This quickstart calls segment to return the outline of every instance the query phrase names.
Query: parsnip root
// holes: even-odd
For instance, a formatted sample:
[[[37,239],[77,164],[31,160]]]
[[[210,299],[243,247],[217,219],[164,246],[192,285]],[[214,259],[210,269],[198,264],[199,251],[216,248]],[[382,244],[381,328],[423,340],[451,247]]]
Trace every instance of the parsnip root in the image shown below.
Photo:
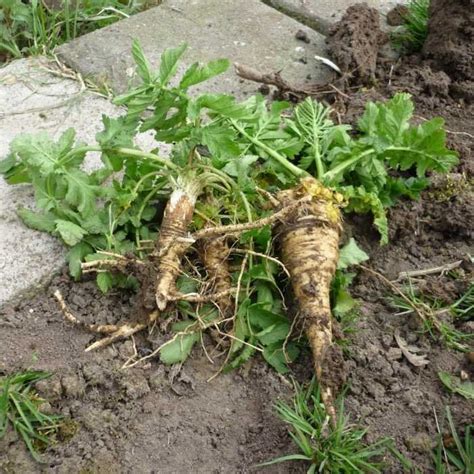
[[[232,282],[228,259],[230,251],[225,238],[219,237],[217,238],[205,239],[200,243],[199,250],[200,258],[207,272],[212,291],[216,292],[221,297],[213,299],[218,307],[222,317],[227,317],[233,311],[234,305],[232,294]]]
[[[195,204],[198,193],[184,188],[178,188],[172,193],[165,209],[159,237],[156,243],[155,250],[151,256],[151,261],[156,261],[157,273],[155,296],[157,306],[160,311],[164,311],[169,301],[173,300],[173,296],[176,292],[176,281],[180,273],[181,261],[188,248],[193,244],[194,240],[188,235],[188,230],[193,218]]]
[[[298,187],[279,193],[278,198],[284,206],[300,199],[307,194],[313,196],[312,200],[303,204],[296,209],[292,216],[276,228],[281,250],[281,259],[291,276],[292,287],[299,309],[299,313],[312,351],[315,373],[321,387],[321,396],[329,415],[335,420],[334,398],[344,381],[344,373],[342,353],[339,347],[333,343],[333,326],[330,304],[330,286],[337,267],[339,242],[341,230],[341,216],[338,204],[338,196],[322,186],[319,182],[311,178],[304,178]]]

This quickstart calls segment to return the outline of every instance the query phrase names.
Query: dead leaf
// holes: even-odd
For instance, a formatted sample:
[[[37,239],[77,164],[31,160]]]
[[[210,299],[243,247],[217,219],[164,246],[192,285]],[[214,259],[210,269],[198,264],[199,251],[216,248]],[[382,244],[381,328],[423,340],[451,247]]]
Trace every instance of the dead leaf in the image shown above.
[[[403,354],[409,362],[413,365],[417,367],[425,366],[425,365],[429,364],[429,360],[427,359],[425,354],[421,355],[417,355],[416,353],[421,351],[421,349],[417,347],[412,345],[408,345],[408,344],[400,335],[399,331],[396,331],[394,335],[396,341]]]

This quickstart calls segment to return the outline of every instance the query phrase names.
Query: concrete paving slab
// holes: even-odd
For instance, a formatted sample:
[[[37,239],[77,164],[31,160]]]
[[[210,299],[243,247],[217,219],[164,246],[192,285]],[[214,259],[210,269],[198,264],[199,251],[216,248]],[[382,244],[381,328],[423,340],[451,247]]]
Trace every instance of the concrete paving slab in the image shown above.
[[[0,157],[2,158],[8,153],[10,141],[19,134],[46,131],[56,137],[69,127],[76,127],[78,139],[93,144],[95,135],[100,128],[102,114],[119,115],[121,110],[111,104],[108,100],[82,88],[80,83],[74,80],[56,76],[44,68],[53,67],[45,58],[16,60],[0,70]],[[58,240],[44,233],[35,231],[26,227],[17,216],[16,209],[21,206],[34,208],[33,193],[29,185],[10,186],[0,176],[0,305],[39,286],[64,264],[65,250]],[[94,167],[99,160],[98,156],[89,154],[87,167]]]
[[[398,4],[406,4],[410,0],[364,0],[329,0],[261,0],[266,4],[286,14],[321,33],[326,35],[330,26],[341,18],[346,9],[350,6],[359,3],[366,3],[371,7],[376,8],[384,15]]]
[[[177,46],[185,42],[190,46],[183,60],[185,65],[198,61],[206,61],[218,58],[227,58],[266,71],[282,70],[283,77],[292,81],[301,81],[309,75],[314,80],[320,79],[324,81],[331,77],[332,71],[314,59],[314,55],[326,55],[326,48],[323,36],[285,15],[257,0],[248,0],[237,2],[233,0],[164,0],[161,5],[105,28],[83,36],[58,49],[59,58],[86,77],[106,78],[115,90],[122,91],[127,87],[133,73],[131,54],[131,45],[134,37],[140,41],[152,65],[158,64],[160,55],[165,48]],[[215,92],[227,92],[242,97],[255,92],[257,86],[249,82],[241,82],[232,69],[225,74],[207,83],[204,87]],[[296,39],[295,35],[299,29],[305,30],[311,42],[307,44]]]

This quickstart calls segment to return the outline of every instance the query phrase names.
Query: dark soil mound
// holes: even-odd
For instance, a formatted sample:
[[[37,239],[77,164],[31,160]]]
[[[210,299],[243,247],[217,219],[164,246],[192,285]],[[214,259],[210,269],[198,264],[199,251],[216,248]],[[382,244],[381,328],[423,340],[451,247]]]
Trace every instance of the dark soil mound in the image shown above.
[[[472,1],[468,0],[432,0],[430,7],[429,33],[423,49],[425,57],[432,59],[432,64],[435,69],[443,71],[455,80],[474,80],[474,11]]]
[[[369,7],[365,4],[358,4],[348,8],[341,20],[330,29],[327,42],[330,55],[338,65],[348,76],[351,82],[365,83],[374,82],[380,46],[388,40],[387,35],[380,30],[379,13],[376,9]]]

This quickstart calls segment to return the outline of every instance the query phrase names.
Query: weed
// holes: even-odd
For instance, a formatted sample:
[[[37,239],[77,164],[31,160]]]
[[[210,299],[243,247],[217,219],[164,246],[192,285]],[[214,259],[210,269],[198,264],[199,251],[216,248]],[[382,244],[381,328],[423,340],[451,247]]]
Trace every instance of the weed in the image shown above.
[[[459,315],[472,314],[472,297],[473,289],[472,285],[465,294],[450,306],[446,306],[437,300],[431,300],[419,293],[411,281],[402,289],[403,295],[390,297],[391,304],[400,311],[399,315],[415,314],[422,320],[425,330],[433,337],[439,336],[446,346],[464,352],[469,350],[466,344],[474,338],[473,334],[467,334],[455,328],[453,324]]]
[[[371,445],[364,444],[363,440],[367,431],[349,423],[348,417],[344,415],[342,397],[340,400],[336,424],[333,426],[321,400],[319,388],[313,380],[305,390],[299,384],[295,384],[295,394],[292,407],[283,402],[277,403],[276,408],[279,417],[291,427],[290,436],[298,448],[299,453],[283,456],[260,465],[266,466],[281,462],[302,460],[310,463],[308,474],[317,472],[332,473],[379,473],[382,466],[377,459],[385,454],[391,443],[390,439],[383,439]]]
[[[460,395],[467,399],[474,400],[474,383],[468,380],[463,380],[461,376],[461,378],[448,373],[449,372],[439,371],[438,375],[440,379],[447,389],[452,392]]]
[[[435,449],[433,456],[436,474],[444,474],[448,473],[455,474],[466,474],[474,472],[474,425],[469,425],[464,428],[464,437],[459,435],[454,424],[451,413],[450,408],[446,406],[446,418],[448,422],[450,433],[447,437],[440,434],[440,438],[437,446]]]
[[[450,310],[454,317],[458,319],[466,320],[470,320],[474,318],[474,283],[471,283],[466,292],[455,302],[450,306]]]
[[[411,0],[407,7],[407,13],[403,17],[403,24],[392,33],[392,42],[397,49],[405,53],[413,53],[421,50],[428,34],[428,24],[430,0]]]
[[[139,11],[142,5],[138,0],[129,0],[125,2],[120,0],[63,0],[61,9],[49,7],[43,0],[30,0],[29,4],[18,0],[1,0],[2,8],[0,12],[0,63],[27,55],[35,55],[50,52],[58,45],[71,40],[81,35],[110,24]]]
[[[23,440],[35,460],[40,461],[38,450],[50,444],[50,437],[59,427],[58,416],[47,415],[41,412],[41,406],[46,401],[37,395],[32,386],[38,381],[47,378],[51,375],[45,372],[29,370],[0,378],[0,438],[4,436],[10,424]]]

